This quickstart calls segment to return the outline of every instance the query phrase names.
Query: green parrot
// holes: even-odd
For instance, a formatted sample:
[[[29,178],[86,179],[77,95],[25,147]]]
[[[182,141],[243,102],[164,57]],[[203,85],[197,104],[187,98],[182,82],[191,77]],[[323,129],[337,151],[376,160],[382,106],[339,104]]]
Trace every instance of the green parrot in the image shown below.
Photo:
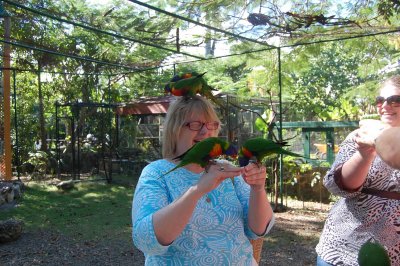
[[[201,88],[205,83],[205,79],[204,81],[203,76],[206,72],[202,74],[199,74],[195,72],[190,72],[192,73],[187,73],[180,75],[176,75],[165,87],[165,92],[177,96],[191,96],[195,95],[200,92]]]
[[[257,137],[255,138],[251,138],[244,142],[239,151],[239,155],[238,160],[240,166],[246,166],[250,161],[255,162],[258,164],[262,161],[263,158],[269,155],[276,154],[284,154],[293,156],[298,157],[304,157],[300,155],[283,149],[284,146],[288,146],[286,142],[275,142],[271,140],[265,139],[261,137]]]
[[[194,145],[183,154],[173,159],[174,160],[180,159],[180,163],[170,170],[162,175],[164,176],[177,169],[186,165],[193,163],[197,164],[206,169],[207,172],[209,165],[213,163],[213,159],[223,155],[231,157],[236,159],[237,153],[237,148],[233,145],[228,142],[216,137],[211,137],[203,140],[199,142]]]
[[[376,242],[365,242],[361,247],[358,254],[358,262],[360,266],[390,266],[391,264],[390,259],[387,252],[383,246],[380,243]]]
[[[199,94],[209,99],[220,107],[224,109],[225,109],[225,106],[223,102],[219,99],[213,95],[212,91],[215,90],[204,81],[204,82],[199,92]]]
[[[202,77],[207,73],[198,74],[197,72],[192,72],[179,75],[175,75],[172,79],[164,88],[165,93],[170,93],[175,96],[191,96],[199,94],[209,99],[218,105],[224,108],[223,102],[218,99],[212,94],[213,88],[207,84],[206,80]]]

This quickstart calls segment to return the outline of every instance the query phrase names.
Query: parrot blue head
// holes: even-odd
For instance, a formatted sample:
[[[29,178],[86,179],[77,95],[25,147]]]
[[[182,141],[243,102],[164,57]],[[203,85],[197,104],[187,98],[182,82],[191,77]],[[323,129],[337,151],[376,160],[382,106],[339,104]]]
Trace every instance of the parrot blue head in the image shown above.
[[[171,82],[175,82],[180,80],[183,79],[180,75],[176,75],[170,80],[171,81],[167,83],[164,88],[164,92],[167,93],[171,93],[171,89],[170,84]]]
[[[232,144],[229,144],[229,145],[225,152],[223,153],[226,155],[233,158],[236,158],[238,153],[238,150],[236,146]]]
[[[244,156],[240,155],[238,158],[239,166],[241,167],[245,166],[249,164],[249,158],[248,158]]]

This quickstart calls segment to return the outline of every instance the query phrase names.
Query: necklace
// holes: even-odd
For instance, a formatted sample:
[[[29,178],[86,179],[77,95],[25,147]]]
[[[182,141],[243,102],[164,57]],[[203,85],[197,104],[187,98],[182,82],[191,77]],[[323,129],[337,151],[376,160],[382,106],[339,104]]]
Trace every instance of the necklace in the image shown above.
[[[213,191],[208,192],[206,195],[206,197],[205,201],[210,204],[212,203],[212,198],[213,196],[212,195]]]
[[[206,196],[205,200],[207,203],[211,203],[212,201],[210,195],[210,193],[213,191],[211,191],[207,193]],[[205,172],[204,170],[202,171],[199,173],[198,174],[200,179],[201,177],[204,173]]]

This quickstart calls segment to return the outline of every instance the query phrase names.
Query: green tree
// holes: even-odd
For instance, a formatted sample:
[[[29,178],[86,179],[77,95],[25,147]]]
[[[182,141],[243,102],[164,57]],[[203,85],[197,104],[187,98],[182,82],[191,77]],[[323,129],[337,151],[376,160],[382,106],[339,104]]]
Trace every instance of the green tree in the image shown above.
[[[312,120],[316,118],[323,121],[331,120],[338,117],[334,117],[335,111],[343,119],[353,119],[355,111],[344,96],[348,89],[359,83],[358,69],[361,59],[358,54],[350,53],[346,53],[346,47],[341,43],[334,43],[332,44],[324,45],[321,49],[319,54],[310,54],[308,59],[309,65],[297,73],[292,73],[293,87],[290,88],[293,96],[291,100],[290,107],[301,112],[303,116],[306,120]]]

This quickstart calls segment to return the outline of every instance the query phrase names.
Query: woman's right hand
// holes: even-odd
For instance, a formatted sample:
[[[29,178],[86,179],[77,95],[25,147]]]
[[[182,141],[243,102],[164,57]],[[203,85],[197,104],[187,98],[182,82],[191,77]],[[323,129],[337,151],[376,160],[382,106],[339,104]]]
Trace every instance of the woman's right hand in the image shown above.
[[[236,167],[230,164],[217,162],[219,163],[213,164],[209,167],[207,172],[205,171],[196,185],[191,187],[179,197],[169,204],[155,212],[153,216],[153,225],[158,242],[162,245],[168,245],[174,241],[182,232],[189,221],[197,205],[198,200],[203,196],[218,186],[221,182],[227,178],[236,176],[241,174],[243,168]]]
[[[354,139],[356,143],[356,147],[361,155],[363,157],[376,156],[375,145],[375,140],[387,126],[387,125],[383,123],[379,120],[366,119],[360,121],[360,128],[356,131]]]
[[[224,163],[218,162],[210,165],[208,169],[204,171],[203,175],[201,177],[196,186],[198,191],[203,194],[205,194],[211,191],[220,185],[225,179],[241,175],[243,171],[243,168],[235,166],[229,163]]]
[[[356,147],[361,156],[364,157],[374,156],[376,153],[374,143],[375,137],[370,135],[364,131],[363,131],[359,129],[356,133],[354,138],[355,144],[356,142]]]

